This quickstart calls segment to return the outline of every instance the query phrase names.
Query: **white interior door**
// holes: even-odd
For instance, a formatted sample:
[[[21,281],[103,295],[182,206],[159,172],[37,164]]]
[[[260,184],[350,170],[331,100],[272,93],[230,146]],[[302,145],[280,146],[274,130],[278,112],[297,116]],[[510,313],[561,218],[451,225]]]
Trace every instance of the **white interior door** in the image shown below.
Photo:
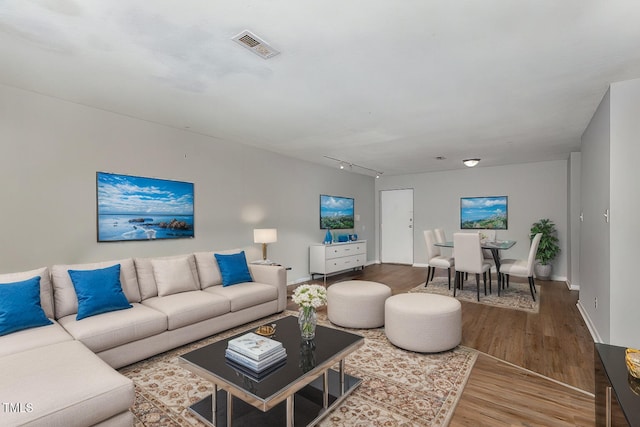
[[[384,190],[380,192],[381,220],[381,262],[405,264],[413,264],[413,241],[414,237],[413,214],[413,189],[405,189],[403,190]]]

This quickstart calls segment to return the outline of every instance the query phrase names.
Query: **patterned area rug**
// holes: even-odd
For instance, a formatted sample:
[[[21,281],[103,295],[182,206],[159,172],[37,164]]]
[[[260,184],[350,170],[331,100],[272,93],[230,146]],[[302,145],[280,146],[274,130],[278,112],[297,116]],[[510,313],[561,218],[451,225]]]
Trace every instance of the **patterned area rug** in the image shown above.
[[[384,334],[384,328],[353,331],[365,336],[365,345],[347,357],[345,364],[346,373],[362,378],[364,382],[318,425],[325,427],[364,426],[447,426],[477,357],[475,350],[460,346],[450,351],[436,354],[420,354],[402,350],[390,344]],[[216,341],[287,315],[298,314],[294,312],[285,312],[159,355],[121,369],[121,373],[135,381],[136,401],[132,410],[136,418],[136,426],[199,426],[204,425],[189,412],[187,407],[212,393],[212,384],[178,366],[177,359],[180,355]],[[318,323],[327,326],[332,326],[326,319],[326,314],[318,312]]]
[[[498,297],[497,288],[497,281],[493,279],[492,286],[493,290],[492,294],[484,295],[484,289],[482,279],[480,280],[480,304],[484,304],[503,308],[507,308],[535,313],[539,313],[539,301],[541,297],[541,287],[536,284],[536,302],[532,299],[528,283],[511,282],[509,287],[501,291],[501,295]],[[436,278],[426,287],[422,284],[410,290],[410,292],[432,293],[442,295],[453,296],[453,277],[452,280],[452,289],[448,290],[448,283],[447,278]],[[456,298],[462,301],[477,303],[477,291],[475,278],[471,279],[471,274],[470,279],[465,281],[463,290],[456,290]],[[487,285],[487,292],[489,292],[488,283]]]

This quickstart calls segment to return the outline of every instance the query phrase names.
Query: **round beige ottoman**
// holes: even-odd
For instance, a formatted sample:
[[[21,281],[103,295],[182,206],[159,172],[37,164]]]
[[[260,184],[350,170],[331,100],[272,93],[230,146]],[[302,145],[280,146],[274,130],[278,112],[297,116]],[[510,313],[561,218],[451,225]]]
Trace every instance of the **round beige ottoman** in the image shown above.
[[[396,295],[387,299],[385,303],[385,334],[391,343],[401,348],[412,351],[429,353],[445,351],[456,347],[461,341],[461,304],[457,299],[447,296],[419,293],[406,293]]]
[[[368,281],[353,280],[333,284],[327,288],[327,314],[330,321],[337,325],[352,328],[375,328],[383,326],[385,319],[384,310],[385,300],[390,297],[392,293],[389,287],[380,283]]]

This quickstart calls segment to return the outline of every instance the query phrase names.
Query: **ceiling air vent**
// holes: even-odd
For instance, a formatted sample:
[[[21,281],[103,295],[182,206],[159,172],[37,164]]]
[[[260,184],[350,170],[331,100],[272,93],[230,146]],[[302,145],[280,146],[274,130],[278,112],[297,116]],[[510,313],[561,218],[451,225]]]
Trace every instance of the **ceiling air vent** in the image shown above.
[[[246,30],[233,37],[232,40],[250,50],[261,57],[267,59],[281,53],[254,34],[247,30]]]

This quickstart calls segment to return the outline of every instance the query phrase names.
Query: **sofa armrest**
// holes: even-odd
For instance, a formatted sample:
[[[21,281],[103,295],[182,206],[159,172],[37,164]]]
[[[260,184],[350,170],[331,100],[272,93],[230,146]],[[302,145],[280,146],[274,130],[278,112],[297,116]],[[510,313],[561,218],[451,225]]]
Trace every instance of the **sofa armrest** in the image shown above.
[[[254,264],[249,264],[249,269],[253,279],[256,282],[271,285],[277,288],[278,292],[278,311],[284,311],[286,307],[287,293],[287,278],[286,269],[281,266],[262,265]]]

